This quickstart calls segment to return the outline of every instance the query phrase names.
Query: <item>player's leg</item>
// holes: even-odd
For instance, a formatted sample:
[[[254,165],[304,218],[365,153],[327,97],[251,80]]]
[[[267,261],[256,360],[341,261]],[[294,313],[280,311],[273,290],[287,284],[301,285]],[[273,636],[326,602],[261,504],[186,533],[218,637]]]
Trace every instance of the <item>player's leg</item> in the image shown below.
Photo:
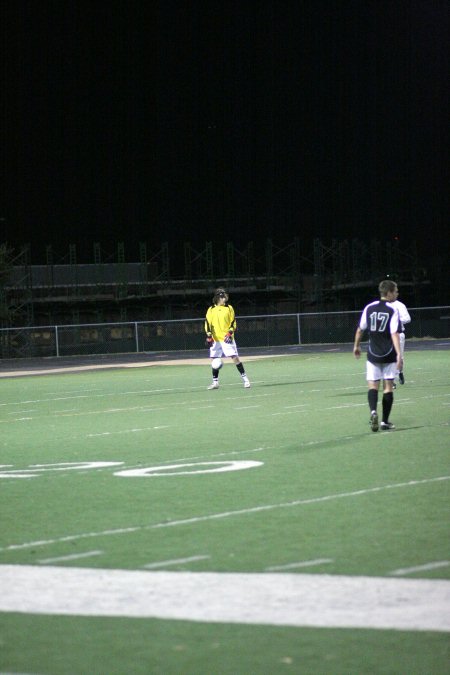
[[[366,376],[368,387],[368,401],[370,413],[370,418],[369,422],[373,432],[377,432],[379,428],[379,423],[377,410],[379,385],[381,377],[380,369],[378,365],[367,361],[366,368]]]
[[[395,364],[386,364],[384,367],[383,380],[382,421],[380,426],[381,430],[391,430],[396,427],[388,420],[392,409],[394,399],[394,395],[393,393],[396,370]]]
[[[217,358],[221,358],[223,354],[222,351],[220,342],[215,342],[210,348],[210,356],[211,360]],[[212,383],[208,386],[208,390],[217,389],[219,388],[219,370],[212,367]]]
[[[242,378],[245,388],[249,388],[251,385],[249,380],[246,374],[244,366],[239,357],[236,343],[234,340],[231,344],[227,343],[222,343],[222,348],[225,355],[230,357],[235,365]]]
[[[400,350],[402,358],[403,362],[405,343],[405,334],[400,332],[399,336],[400,346]],[[405,380],[403,370],[402,370],[398,372],[398,377],[401,384],[405,384]]]

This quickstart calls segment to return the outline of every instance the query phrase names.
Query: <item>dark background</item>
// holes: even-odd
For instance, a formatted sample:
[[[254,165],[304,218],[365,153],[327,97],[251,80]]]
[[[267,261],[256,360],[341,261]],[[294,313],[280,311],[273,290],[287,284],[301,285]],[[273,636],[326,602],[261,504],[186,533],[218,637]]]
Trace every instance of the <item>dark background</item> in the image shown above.
[[[432,262],[445,254],[448,237],[448,73],[449,5],[448,0],[317,0],[137,1],[9,0],[3,3],[3,200],[0,239],[17,248],[30,242],[32,263],[44,262],[47,243],[63,256],[70,242],[77,244],[80,256],[91,262],[93,241],[113,250],[119,240],[125,243],[127,261],[137,260],[139,241],[156,249],[166,240],[173,251],[186,240],[199,247],[207,240],[218,246],[232,240],[238,247],[270,236],[281,243],[299,235],[306,248],[315,239],[395,239],[406,246],[416,239],[421,259]]]

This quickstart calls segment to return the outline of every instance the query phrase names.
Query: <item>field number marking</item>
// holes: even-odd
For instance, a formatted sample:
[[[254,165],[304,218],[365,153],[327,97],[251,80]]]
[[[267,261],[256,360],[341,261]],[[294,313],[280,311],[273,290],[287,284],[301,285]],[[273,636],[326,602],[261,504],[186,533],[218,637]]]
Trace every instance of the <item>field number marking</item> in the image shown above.
[[[261,466],[264,462],[249,460],[232,460],[230,461],[206,462],[178,464],[125,470],[116,472],[114,475],[122,477],[140,477],[145,476],[149,477],[160,476],[189,475],[193,474],[220,473],[232,471],[236,471]],[[185,471],[180,469],[195,467],[199,466],[214,467],[210,468]]]
[[[39,464],[31,465],[27,468],[22,470],[12,470],[0,471],[0,478],[29,478],[36,477],[46,472],[56,471],[79,470],[96,469],[123,465],[123,462],[104,462],[92,461],[90,462],[74,462],[76,463],[67,462],[51,464]]]
[[[251,460],[223,460],[223,461],[179,463],[170,465],[147,467],[142,467],[115,472],[113,475],[121,477],[144,477],[184,475],[212,473],[219,473],[242,470],[261,466],[264,462]],[[107,461],[93,461],[89,462],[67,462],[51,464],[40,464],[30,465],[25,469],[8,469],[0,471],[0,478],[33,478],[51,471],[80,470],[98,469],[121,466],[125,462]],[[206,467],[214,468],[201,468],[192,471],[192,467]],[[190,467],[189,471],[179,470]]]

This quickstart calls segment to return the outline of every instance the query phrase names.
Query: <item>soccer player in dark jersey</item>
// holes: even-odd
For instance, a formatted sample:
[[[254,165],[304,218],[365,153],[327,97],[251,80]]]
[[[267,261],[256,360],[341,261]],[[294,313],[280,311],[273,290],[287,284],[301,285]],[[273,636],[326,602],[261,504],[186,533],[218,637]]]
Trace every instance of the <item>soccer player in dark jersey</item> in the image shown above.
[[[367,353],[366,377],[368,384],[368,400],[370,412],[370,424],[372,431],[377,432],[380,427],[382,431],[396,428],[389,420],[394,398],[393,387],[397,372],[402,371],[402,361],[399,334],[399,317],[398,310],[390,304],[397,298],[398,291],[396,283],[391,280],[385,280],[379,283],[380,300],[372,302],[364,308],[355,336],[353,351],[355,358],[360,358],[361,354],[360,344],[363,335],[367,330],[369,339]],[[379,425],[377,408],[380,379],[383,380],[382,421]]]
[[[402,361],[404,361],[405,333],[405,324],[411,323],[411,317],[407,308],[405,304],[396,298],[391,304],[398,310],[399,316],[399,328],[398,328]],[[398,375],[399,380],[402,385],[405,383],[404,372],[399,370]],[[396,291],[397,295],[398,295],[398,290]],[[394,390],[395,388],[395,382],[394,384]]]
[[[219,370],[213,367],[214,360],[219,359],[224,356],[231,358],[241,376],[245,388],[250,388],[250,382],[246,374],[244,366],[240,360],[236,343],[234,337],[234,333],[236,329],[236,322],[234,309],[228,302],[229,297],[227,292],[222,288],[217,288],[214,294],[212,304],[207,311],[205,321],[206,344],[209,349],[212,362],[212,383],[207,389],[219,389]]]

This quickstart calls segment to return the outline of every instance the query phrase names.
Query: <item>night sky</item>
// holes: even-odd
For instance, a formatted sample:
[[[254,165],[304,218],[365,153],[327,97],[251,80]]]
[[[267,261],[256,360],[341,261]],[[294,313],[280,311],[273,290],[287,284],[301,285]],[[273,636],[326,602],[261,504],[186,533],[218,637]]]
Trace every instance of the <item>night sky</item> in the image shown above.
[[[446,0],[257,0],[140,1],[6,0],[3,5],[3,188],[0,239],[17,248],[30,242],[33,262],[41,262],[48,243],[63,256],[70,242],[90,252],[93,241],[112,251],[118,241],[124,241],[128,260],[138,260],[138,243],[143,240],[154,250],[167,240],[172,247],[187,240],[197,247],[210,240],[219,246],[230,240],[238,246],[268,237],[281,242],[300,236],[306,247],[317,237],[325,241],[348,238],[417,240],[422,257],[432,258],[446,243],[448,222],[448,51],[450,3]]]

